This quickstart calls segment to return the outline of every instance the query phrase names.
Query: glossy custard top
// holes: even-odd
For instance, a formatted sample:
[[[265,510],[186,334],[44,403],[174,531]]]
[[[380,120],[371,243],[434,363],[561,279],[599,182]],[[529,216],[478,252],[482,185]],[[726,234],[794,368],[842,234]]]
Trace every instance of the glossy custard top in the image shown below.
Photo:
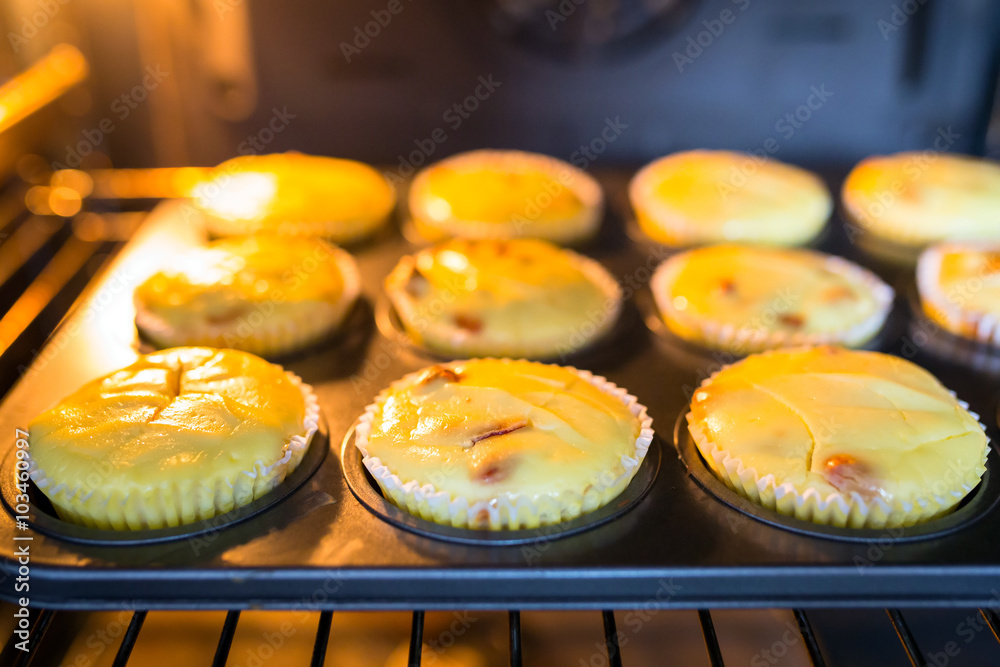
[[[255,307],[266,303],[270,314],[295,310],[306,314],[318,305],[336,303],[344,293],[344,279],[333,247],[318,239],[271,236],[254,236],[218,240],[203,248],[194,249],[172,261],[169,266],[155,273],[136,289],[136,302],[176,327],[195,320],[211,324],[225,324],[236,320]]]
[[[725,245],[694,249],[672,258],[676,268],[663,286],[666,293],[660,298],[670,306],[666,323],[683,329],[689,323],[706,320],[742,329],[806,334],[845,330],[864,322],[887,308],[884,300],[876,296],[874,289],[888,291],[888,287],[858,267],[842,268],[847,262],[831,264],[832,257],[814,251],[745,246]]]
[[[387,281],[387,290],[400,292],[413,306],[417,320],[424,323],[440,321],[474,334],[516,340],[521,337],[544,338],[565,335],[589,316],[597,316],[608,311],[615,296],[607,287],[595,282],[593,273],[580,256],[544,241],[527,239],[495,240],[467,240],[455,239],[422,251],[402,263]]]
[[[829,216],[832,204],[828,190],[816,176],[805,170],[771,159],[763,159],[740,152],[696,150],[673,154],[657,161],[643,169],[634,182],[631,192],[634,206],[640,211],[640,223],[644,218],[651,223],[643,226],[654,238],[667,242],[706,243],[729,241],[744,241],[783,245],[803,243],[817,235]]]
[[[424,199],[420,203],[423,215],[431,221],[464,220],[503,224],[558,222],[576,217],[584,211],[585,205],[576,192],[576,181],[581,178],[569,167],[549,158],[514,152],[483,151],[478,153],[467,153],[441,162],[427,169]]]
[[[523,494],[533,497],[570,492],[585,493],[595,481],[612,482],[620,473],[622,457],[633,457],[642,425],[620,398],[602,391],[570,370],[533,362],[483,359],[430,368],[419,376],[392,387],[379,401],[367,447],[369,454],[378,458],[404,482],[414,480],[474,501],[489,499],[502,493]]]
[[[206,212],[226,220],[259,222],[265,230],[285,223],[306,222],[354,222],[385,218],[391,211],[395,202],[394,192],[381,173],[368,165],[355,161],[290,153],[238,157],[218,165],[212,180],[195,188],[195,201]]]
[[[931,374],[911,362],[889,355],[824,346],[769,352],[751,356],[721,371],[694,393],[690,417],[701,426],[709,441],[764,477],[773,473],[776,485],[791,483],[797,490],[816,489],[824,498],[832,492],[859,493],[863,498],[915,502],[933,495],[950,497],[955,490],[964,495],[962,484],[975,485],[983,472],[988,439],[974,417]]]
[[[996,216],[1000,206],[1000,164],[969,156],[914,152],[868,158],[854,167],[843,187],[844,205],[858,224],[890,239],[904,243],[922,244],[944,239],[968,240],[985,239],[1000,239],[1000,222]]]
[[[139,491],[166,482],[181,482],[223,476],[230,480],[254,468],[255,461],[268,466],[281,458],[290,436],[304,433],[305,403],[300,389],[280,367],[241,351],[191,347],[170,349],[141,357],[134,364],[87,384],[32,421],[29,428],[29,454],[52,482],[82,489],[87,493],[96,488]]]
[[[977,312],[992,314],[1000,318],[1000,248],[982,249],[954,246],[943,250],[941,257],[938,275],[939,289],[953,305]]]

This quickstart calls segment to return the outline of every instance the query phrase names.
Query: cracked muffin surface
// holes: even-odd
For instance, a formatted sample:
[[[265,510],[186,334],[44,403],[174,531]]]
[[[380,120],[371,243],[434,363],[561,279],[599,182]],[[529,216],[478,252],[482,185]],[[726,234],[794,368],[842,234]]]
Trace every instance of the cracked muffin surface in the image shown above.
[[[951,510],[977,484],[985,469],[988,440],[976,418],[931,374],[912,363],[890,355],[825,346],[769,352],[751,356],[716,373],[695,392],[688,421],[695,442],[712,471],[736,491],[767,506],[788,499],[790,509],[813,514],[825,503],[839,505],[845,516],[819,516],[849,525],[868,516],[877,505],[887,513],[885,525],[909,525]]]
[[[551,523],[603,505],[619,494],[629,482],[648,445],[647,428],[645,413],[633,398],[602,380],[572,369],[526,361],[479,359],[434,366],[402,379],[381,395],[372,406],[360,445],[370,469],[384,467],[386,474],[395,475],[400,487],[429,485],[449,502],[461,499],[469,505],[469,524],[490,524],[488,513],[477,516],[476,503],[496,504],[500,498],[531,503],[530,513],[545,505],[536,523]],[[403,495],[395,496],[389,488],[389,494],[398,505],[410,505]]]
[[[280,367],[245,352],[207,348],[175,348],[141,357],[133,364],[88,383],[33,420],[29,427],[29,452],[39,485],[60,511],[70,516],[93,509],[103,500],[103,510],[112,511],[117,505],[125,517],[134,509],[134,517],[123,521],[131,528],[160,527],[146,515],[160,511],[150,508],[170,496],[172,521],[162,518],[167,526],[189,522],[180,519],[207,518],[242,504],[241,487],[251,478],[251,499],[296,465],[302,454],[288,455],[294,438],[305,450],[309,402],[300,382]],[[201,504],[191,509],[176,495]],[[101,518],[88,521],[81,515],[78,522],[101,524]],[[280,464],[283,471],[269,469]]]

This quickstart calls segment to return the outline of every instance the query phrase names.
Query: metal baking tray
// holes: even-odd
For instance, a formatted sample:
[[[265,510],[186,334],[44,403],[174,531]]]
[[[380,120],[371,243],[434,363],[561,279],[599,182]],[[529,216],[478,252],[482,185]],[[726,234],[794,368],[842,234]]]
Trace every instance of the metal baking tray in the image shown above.
[[[983,606],[1000,600],[1000,511],[995,507],[1000,483],[996,452],[990,453],[988,478],[956,514],[920,529],[872,531],[813,530],[727,496],[688,448],[685,463],[679,458],[674,429],[699,381],[732,358],[676,343],[649,327],[648,276],[669,251],[641,240],[629,218],[625,189],[630,171],[597,172],[608,194],[608,211],[599,238],[580,249],[599,260],[622,282],[629,300],[624,321],[609,340],[569,360],[625,387],[648,406],[658,435],[634,487],[614,506],[564,527],[497,535],[442,529],[394,510],[372,487],[350,444],[351,426],[380,389],[399,376],[437,361],[376,324],[384,278],[400,256],[417,248],[396,226],[353,248],[364,280],[364,295],[347,333],[315,348],[280,361],[315,387],[326,419],[325,455],[313,460],[316,472],[291,481],[271,498],[237,516],[160,535],[124,536],[70,527],[63,534],[40,496],[33,496],[29,530],[17,529],[7,492],[0,515],[0,567],[3,598],[29,596],[32,605],[59,608],[509,608]],[[0,407],[0,462],[12,458],[17,428],[24,429],[33,416],[87,380],[132,362],[141,346],[133,324],[131,289],[169,254],[200,242],[203,233],[182,201],[160,205],[111,266],[90,286]],[[875,267],[896,286],[899,294],[889,330],[873,345],[924,365],[969,403],[996,437],[996,365],[988,349],[967,355],[935,327],[913,315],[907,301],[910,270],[875,264],[850,243],[837,216],[817,247]],[[29,592],[13,592],[18,570],[16,548],[29,545]],[[8,490],[13,463],[0,467]]]

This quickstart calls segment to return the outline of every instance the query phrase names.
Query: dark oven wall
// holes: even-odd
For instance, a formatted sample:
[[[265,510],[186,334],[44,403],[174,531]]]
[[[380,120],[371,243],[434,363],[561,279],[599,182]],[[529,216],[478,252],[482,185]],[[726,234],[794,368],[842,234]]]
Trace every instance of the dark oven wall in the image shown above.
[[[869,154],[934,146],[980,153],[995,89],[1000,3],[987,0],[845,0],[835,3],[811,0],[344,0],[338,2],[203,0],[190,3],[136,3],[138,54],[142,65],[160,65],[172,73],[137,113],[147,115],[153,142],[126,141],[124,132],[110,145],[117,164],[211,164],[238,153],[294,149],[386,163],[418,164],[474,146],[534,149],[586,165],[639,163],[672,150],[694,147],[727,147],[768,152],[784,160],[847,164]],[[104,94],[112,98],[127,83],[115,42],[93,41],[96,68],[114,69],[115,76],[103,77]]]

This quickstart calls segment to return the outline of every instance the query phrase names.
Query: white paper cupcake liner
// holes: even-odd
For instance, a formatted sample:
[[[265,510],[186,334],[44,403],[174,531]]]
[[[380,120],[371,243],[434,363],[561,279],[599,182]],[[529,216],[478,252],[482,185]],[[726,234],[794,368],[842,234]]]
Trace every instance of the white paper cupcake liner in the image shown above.
[[[213,323],[193,320],[182,327],[174,326],[144,304],[137,296],[133,299],[136,312],[135,323],[141,335],[159,348],[187,346],[202,346],[237,349],[266,357],[280,356],[316,343],[340,328],[354,306],[361,292],[361,277],[356,263],[350,253],[331,245],[333,256],[343,280],[343,292],[334,304],[319,304],[305,316],[295,320],[269,313],[265,315],[261,309],[268,302],[248,303],[249,308],[247,315],[227,323]],[[251,322],[255,313],[260,313],[259,321]]]
[[[606,308],[600,311],[601,318],[592,318],[586,313],[575,326],[556,337],[538,337],[528,332],[515,343],[503,343],[486,340],[454,324],[450,317],[431,318],[420,312],[416,300],[406,291],[405,286],[415,264],[415,256],[404,256],[386,279],[386,293],[411,341],[435,353],[459,356],[507,356],[516,358],[551,359],[585,349],[604,337],[613,329],[621,314],[623,300],[621,286],[600,263],[592,259],[564,249],[572,258],[575,266],[604,293]],[[451,314],[443,311],[440,315]]]
[[[398,380],[380,393],[359,419],[355,432],[355,445],[363,455],[363,463],[380,487],[385,497],[402,509],[428,520],[460,528],[501,530],[534,528],[569,520],[607,504],[624,490],[635,475],[650,446],[654,433],[646,407],[639,403],[636,397],[602,377],[570,367],[561,367],[573,373],[597,388],[619,399],[639,421],[640,427],[632,456],[623,456],[615,469],[598,473],[588,486],[578,491],[535,497],[519,494],[503,493],[487,500],[472,501],[467,497],[436,489],[434,485],[416,480],[403,480],[382,463],[380,459],[369,454],[367,446],[377,410],[391,392],[417,380],[424,371],[411,373]],[[455,361],[441,366],[450,368],[465,362]]]
[[[542,238],[558,243],[575,243],[593,236],[600,224],[604,209],[604,194],[598,182],[585,172],[565,162],[549,156],[521,151],[506,151],[483,149],[455,155],[420,171],[411,184],[408,199],[409,214],[416,230],[425,240],[433,242],[452,237],[489,239],[527,237]],[[468,164],[479,166],[490,164],[505,168],[509,165],[514,168],[530,165],[553,176],[562,186],[571,190],[580,200],[583,209],[576,216],[560,221],[547,221],[540,226],[527,215],[521,216],[529,222],[520,229],[517,223],[503,223],[454,218],[439,220],[428,213],[428,203],[431,199],[428,192],[430,172],[444,163],[459,167]],[[563,182],[558,175],[564,172],[570,174],[569,183]]]
[[[946,254],[965,251],[985,251],[1000,252],[1000,243],[959,243],[954,242],[938,244],[930,247],[921,254],[918,260],[916,271],[916,282],[922,307],[926,315],[952,333],[991,346],[1000,348],[1000,319],[996,314],[968,309],[954,302],[942,291],[939,279],[942,261]]]
[[[690,342],[716,349],[720,349],[740,354],[747,354],[771,349],[829,344],[836,344],[858,347],[871,340],[883,327],[892,307],[895,295],[894,290],[873,273],[862,267],[838,256],[825,255],[824,268],[854,283],[864,285],[875,299],[875,309],[867,318],[843,329],[820,332],[784,332],[720,322],[702,317],[692,317],[675,307],[668,295],[670,287],[687,261],[687,255],[682,253],[666,259],[655,271],[649,285],[661,318],[672,332]],[[669,327],[671,319],[681,324],[686,331],[695,331],[695,336],[681,335]]]
[[[212,518],[248,504],[277,487],[299,464],[319,427],[320,411],[317,398],[311,387],[290,371],[285,371],[289,378],[301,391],[305,407],[302,434],[292,436],[284,445],[282,456],[273,462],[256,461],[250,469],[241,471],[230,477],[221,476],[208,480],[193,478],[179,482],[132,488],[107,490],[99,487],[88,491],[53,481],[28,454],[29,477],[54,505],[60,518],[71,523],[99,529],[131,530],[156,529],[181,525]]]
[[[798,486],[788,482],[779,484],[774,474],[763,475],[712,441],[704,427],[688,412],[686,417],[690,434],[707,465],[720,480],[738,494],[768,509],[805,521],[845,528],[882,529],[919,524],[951,512],[981,481],[990,447],[988,440],[978,470],[962,473],[950,488],[940,490],[930,489],[925,496],[907,499],[893,499],[890,503],[880,497],[868,500],[856,492],[849,493],[833,492],[825,496],[807,483]],[[711,383],[718,372],[702,382],[700,388]],[[968,411],[968,404],[956,398],[962,407]],[[978,421],[979,416],[970,411],[970,415]],[[987,427],[978,422],[985,433]]]

